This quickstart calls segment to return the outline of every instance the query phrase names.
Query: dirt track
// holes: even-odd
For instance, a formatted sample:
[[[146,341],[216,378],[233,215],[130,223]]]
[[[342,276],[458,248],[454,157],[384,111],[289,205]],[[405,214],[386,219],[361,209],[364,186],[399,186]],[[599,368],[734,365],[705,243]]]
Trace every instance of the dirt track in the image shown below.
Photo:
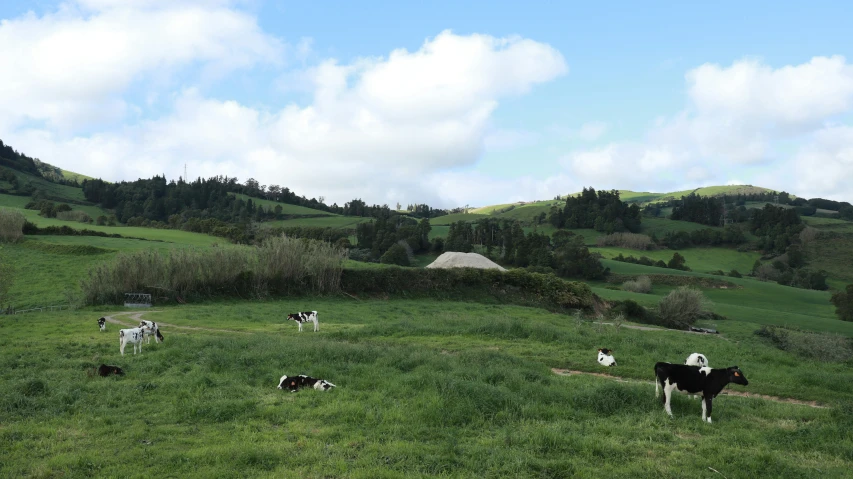
[[[789,398],[784,398],[747,392],[728,390],[724,390],[719,395],[730,395],[735,396],[757,398],[776,402],[794,404],[807,406],[815,408],[828,408],[829,406],[823,405],[815,401],[806,401]],[[627,379],[602,373],[598,373],[552,368],[552,372],[558,375],[566,376],[579,375],[589,375],[607,378],[613,380],[620,382],[654,385],[654,381],[647,381],[631,379]]]
[[[118,312],[103,316],[107,322],[127,327],[136,327],[142,319],[142,315],[149,313],[157,313],[162,311],[152,310],[145,311]],[[185,326],[180,326],[168,323],[157,321],[158,325],[163,327],[187,330],[199,330],[217,332],[222,332],[244,334],[252,334],[248,332],[222,329],[205,328]],[[115,316],[129,316],[133,320],[132,324],[115,319]]]

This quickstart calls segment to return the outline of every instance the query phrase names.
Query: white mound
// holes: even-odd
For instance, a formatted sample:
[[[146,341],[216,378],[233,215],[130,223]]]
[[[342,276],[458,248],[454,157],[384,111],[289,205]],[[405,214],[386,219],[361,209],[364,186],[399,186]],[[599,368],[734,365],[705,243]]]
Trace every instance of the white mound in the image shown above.
[[[476,253],[446,252],[441,255],[433,262],[425,267],[428,268],[443,268],[466,267],[482,269],[497,269],[503,271],[507,270],[482,255]]]

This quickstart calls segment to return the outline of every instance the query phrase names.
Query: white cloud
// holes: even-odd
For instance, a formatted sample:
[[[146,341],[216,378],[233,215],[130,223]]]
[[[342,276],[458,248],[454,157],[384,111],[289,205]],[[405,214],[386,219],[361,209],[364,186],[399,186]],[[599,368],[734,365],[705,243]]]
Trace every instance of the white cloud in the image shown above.
[[[853,126],[834,126],[820,130],[813,135],[813,141],[808,145],[800,149],[785,167],[794,180],[792,187],[798,195],[808,197],[820,197],[845,201],[853,201]]]
[[[323,61],[301,76],[313,89],[313,103],[306,105],[291,104],[277,111],[265,112],[235,102],[209,99],[191,87],[174,96],[172,111],[165,117],[82,138],[65,139],[50,128],[17,131],[12,144],[43,159],[62,158],[62,167],[110,179],[136,178],[165,173],[171,179],[183,174],[183,162],[189,163],[190,178],[222,174],[245,179],[252,176],[264,184],[279,184],[305,195],[324,195],[328,201],[341,203],[359,196],[370,202],[421,201],[434,205],[455,206],[455,193],[430,188],[438,183],[442,171],[475,164],[485,147],[507,147],[532,139],[521,132],[509,140],[499,140],[491,126],[491,115],[502,97],[524,94],[537,84],[552,80],[568,71],[562,55],[548,45],[517,37],[500,39],[484,35],[459,36],[447,31],[425,42],[418,51],[395,50],[386,58],[359,59],[345,65],[333,60]]]
[[[66,4],[59,11],[39,17],[32,13],[0,23],[0,70],[8,73],[0,76],[0,131],[8,130],[28,119],[47,122],[51,128],[72,132],[91,124],[108,124],[124,119],[129,109],[125,93],[132,84],[153,77],[160,78],[177,69],[199,64],[220,72],[251,66],[259,62],[278,63],[283,46],[280,41],[262,32],[253,17],[225,6],[226,2],[191,2],[86,0],[73,4]],[[88,14],[76,7],[92,10]]]
[[[685,186],[725,183],[734,174],[747,176],[752,183],[791,191],[797,194],[853,196],[853,163],[850,146],[853,142],[849,127],[821,127],[837,116],[853,110],[853,67],[840,56],[816,57],[805,63],[775,69],[754,60],[737,61],[728,67],[705,64],[686,73],[689,102],[683,111],[670,118],[659,118],[642,141],[618,143],[595,149],[575,151],[565,156],[563,163],[578,181],[592,185],[615,184],[620,188],[672,190]],[[806,143],[790,161],[777,147],[781,142],[794,139]]]

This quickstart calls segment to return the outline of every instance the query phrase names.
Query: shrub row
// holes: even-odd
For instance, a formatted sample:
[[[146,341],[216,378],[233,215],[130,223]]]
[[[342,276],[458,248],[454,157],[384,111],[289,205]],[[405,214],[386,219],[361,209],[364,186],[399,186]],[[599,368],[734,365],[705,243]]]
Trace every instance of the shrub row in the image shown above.
[[[774,326],[763,326],[753,333],[766,339],[779,349],[793,353],[803,357],[829,362],[841,362],[849,360],[853,355],[853,341],[846,337],[834,334],[809,332],[801,331],[794,328],[786,328]]]
[[[641,276],[647,276],[654,284],[674,286],[693,286],[703,288],[722,288],[737,289],[742,287],[738,285],[721,279],[681,275],[650,274]],[[635,281],[640,276],[623,274],[611,273],[607,278],[607,283],[619,284],[623,284],[627,281]]]
[[[143,292],[151,294],[158,299],[182,301],[198,297],[240,297],[263,298],[271,295],[338,292],[342,267],[346,252],[340,248],[320,241],[277,237],[268,239],[256,247],[218,247],[207,249],[174,249],[167,252],[145,250],[121,254],[112,261],[93,268],[81,283],[84,304],[117,304],[122,302],[126,292]]]
[[[655,245],[651,238],[647,235],[632,233],[613,233],[611,234],[598,237],[596,241],[597,246],[601,247],[612,246],[640,250],[644,250],[653,249]]]
[[[577,308],[595,308],[600,301],[585,283],[567,281],[550,274],[533,273],[522,270],[511,270],[506,272],[468,268],[432,269],[388,267],[384,268],[344,269],[341,279],[341,289],[349,294],[425,296],[447,299],[468,299],[481,300],[487,298],[501,302],[544,307],[554,310]]]

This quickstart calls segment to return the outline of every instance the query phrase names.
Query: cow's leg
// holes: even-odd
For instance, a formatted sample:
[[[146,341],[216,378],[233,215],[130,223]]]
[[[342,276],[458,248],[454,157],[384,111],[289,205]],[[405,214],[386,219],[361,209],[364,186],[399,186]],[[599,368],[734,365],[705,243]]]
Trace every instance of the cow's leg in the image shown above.
[[[712,399],[709,395],[703,398],[703,411],[702,418],[704,422],[707,418],[707,423],[712,423],[711,417],[712,407]]]
[[[126,344],[127,343],[123,342],[124,341],[120,342],[120,351],[121,355],[124,355],[124,351]]]
[[[301,332],[302,332],[302,330],[303,326],[301,322],[297,322],[298,326],[298,331]]]
[[[655,379],[655,387],[656,385],[655,392],[655,398],[660,397],[660,378],[656,376]]]
[[[317,332],[319,329],[319,325],[317,320],[315,318],[314,323],[314,332]]]
[[[665,410],[670,417],[674,416],[673,415],[671,409],[671,399],[673,390],[676,386],[669,384],[665,384],[664,386],[665,406]]]

